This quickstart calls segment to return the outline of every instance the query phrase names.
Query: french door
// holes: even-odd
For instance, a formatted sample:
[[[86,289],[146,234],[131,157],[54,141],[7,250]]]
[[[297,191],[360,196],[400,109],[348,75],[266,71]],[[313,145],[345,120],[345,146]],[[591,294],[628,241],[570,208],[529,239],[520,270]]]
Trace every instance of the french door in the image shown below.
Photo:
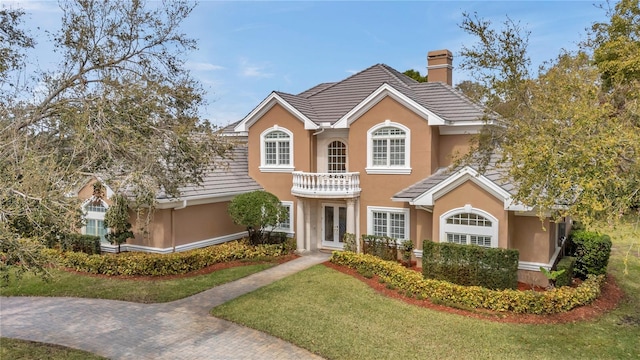
[[[346,231],[347,217],[347,210],[345,206],[334,204],[322,204],[322,246],[331,248],[342,249],[343,247],[343,237]]]

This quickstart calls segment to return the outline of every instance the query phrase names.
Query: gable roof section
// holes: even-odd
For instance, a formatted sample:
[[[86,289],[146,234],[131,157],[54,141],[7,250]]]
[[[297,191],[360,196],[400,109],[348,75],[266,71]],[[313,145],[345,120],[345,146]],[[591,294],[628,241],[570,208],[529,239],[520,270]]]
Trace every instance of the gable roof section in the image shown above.
[[[520,211],[530,211],[531,208],[523,205],[514,203],[512,197],[515,193],[515,186],[510,182],[504,179],[503,173],[497,168],[493,166],[488,166],[484,174],[480,174],[477,170],[470,166],[465,166],[461,168],[453,170],[446,168],[440,168],[435,173],[428,177],[395,194],[392,198],[395,201],[399,201],[408,202],[412,205],[419,206],[433,206],[437,199],[450,192],[467,181],[471,181],[489,193],[503,202],[505,210]]]
[[[236,126],[235,131],[245,131],[277,102],[305,123],[305,129],[317,129],[321,127],[347,127],[351,122],[386,96],[390,96],[425,118],[432,125],[466,126],[483,124],[484,109],[471,101],[451,86],[441,83],[420,83],[384,64],[376,64],[341,81],[324,83],[315,86],[296,95],[279,92],[273,92],[264,100]]]
[[[274,91],[243,119],[237,124],[234,130],[237,132],[246,132],[250,126],[254,123],[276,104],[283,106],[288,111],[304,123],[304,128],[308,130],[314,130],[320,127],[315,123],[305,114],[297,107],[299,107],[304,111],[310,112],[311,107],[310,104],[306,103],[306,99],[297,97],[289,94],[277,92]],[[299,106],[295,106],[284,99],[283,95],[290,101]]]

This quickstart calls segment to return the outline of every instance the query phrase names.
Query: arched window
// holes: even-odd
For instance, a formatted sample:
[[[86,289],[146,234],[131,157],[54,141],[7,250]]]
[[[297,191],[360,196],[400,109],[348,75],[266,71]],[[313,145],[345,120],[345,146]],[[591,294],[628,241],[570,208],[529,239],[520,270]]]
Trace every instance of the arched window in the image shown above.
[[[104,225],[104,219],[107,209],[107,205],[102,200],[94,201],[89,199],[83,207],[85,225],[82,232],[87,235],[99,236],[102,243],[107,243],[105,237],[107,230]]]
[[[341,141],[336,140],[330,143],[327,148],[328,157],[327,159],[328,173],[342,173],[346,172],[346,145]]]
[[[475,245],[486,247],[498,247],[498,220],[487,212],[479,209],[474,209],[467,205],[466,207],[452,210],[444,214],[440,218],[440,241],[460,244]]]
[[[401,124],[395,123],[388,120],[383,123],[377,125],[368,130],[367,174],[407,174],[411,173],[410,160],[410,130]]]
[[[260,169],[263,171],[274,171],[279,172],[293,171],[293,134],[286,129],[275,126],[261,133],[261,165]]]

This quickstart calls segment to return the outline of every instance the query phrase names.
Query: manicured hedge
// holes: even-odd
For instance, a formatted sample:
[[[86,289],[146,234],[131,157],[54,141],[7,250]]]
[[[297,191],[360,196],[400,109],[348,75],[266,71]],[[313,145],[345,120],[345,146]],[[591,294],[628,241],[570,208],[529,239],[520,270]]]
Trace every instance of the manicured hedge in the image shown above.
[[[285,244],[252,246],[239,242],[230,242],[214,246],[183,252],[167,254],[158,254],[134,252],[115,254],[92,255],[76,252],[58,252],[59,265],[84,272],[107,275],[148,276],[178,275],[198,270],[217,263],[237,260],[254,259],[264,257],[280,256],[290,252]]]
[[[397,260],[398,256],[398,244],[397,239],[385,236],[366,235],[362,235],[362,247],[363,253],[373,255],[385,260]]]
[[[100,254],[100,239],[98,236],[86,235],[73,233],[69,234],[65,234],[59,241],[61,250],[63,251],[82,252],[90,255],[93,254]]]
[[[571,255],[576,257],[575,272],[578,277],[584,279],[589,275],[605,275],[611,251],[612,243],[609,236],[597,232],[582,230],[572,232],[571,237],[572,248],[574,252]]]
[[[564,312],[589,303],[596,299],[600,293],[600,288],[605,276],[591,276],[576,288],[568,287],[558,288],[544,292],[510,290],[493,290],[477,286],[463,286],[440,280],[424,279],[420,273],[406,268],[396,262],[385,261],[371,255],[348,252],[333,252],[331,262],[358,270],[360,272],[370,272],[378,276],[380,280],[396,288],[422,298],[427,298],[436,303],[465,308],[486,309],[496,311],[509,311],[517,313],[544,314],[550,314]]]
[[[574,268],[576,261],[575,257],[566,256],[560,260],[556,266],[556,270],[559,271],[565,270],[565,272],[559,276],[556,280],[555,286],[559,287],[566,286],[571,286],[574,275]]]
[[[480,286],[493,289],[517,288],[517,275],[519,255],[518,251],[512,249],[486,248],[474,245],[464,245],[449,243],[438,243],[427,240],[423,241],[423,256],[422,261],[424,278],[442,280],[465,286]]]

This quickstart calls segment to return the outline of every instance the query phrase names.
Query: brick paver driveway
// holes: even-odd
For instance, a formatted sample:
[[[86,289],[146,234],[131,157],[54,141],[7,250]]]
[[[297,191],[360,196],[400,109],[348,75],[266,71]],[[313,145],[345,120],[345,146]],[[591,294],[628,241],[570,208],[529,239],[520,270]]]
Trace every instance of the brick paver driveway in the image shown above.
[[[84,350],[112,359],[321,359],[316,355],[270,335],[210,316],[208,310],[229,300],[309,267],[327,260],[329,254],[315,253],[297,259],[236,281],[219,286],[185,299],[163,304],[144,304],[98,299],[27,297],[0,297],[0,336],[57,344]]]

